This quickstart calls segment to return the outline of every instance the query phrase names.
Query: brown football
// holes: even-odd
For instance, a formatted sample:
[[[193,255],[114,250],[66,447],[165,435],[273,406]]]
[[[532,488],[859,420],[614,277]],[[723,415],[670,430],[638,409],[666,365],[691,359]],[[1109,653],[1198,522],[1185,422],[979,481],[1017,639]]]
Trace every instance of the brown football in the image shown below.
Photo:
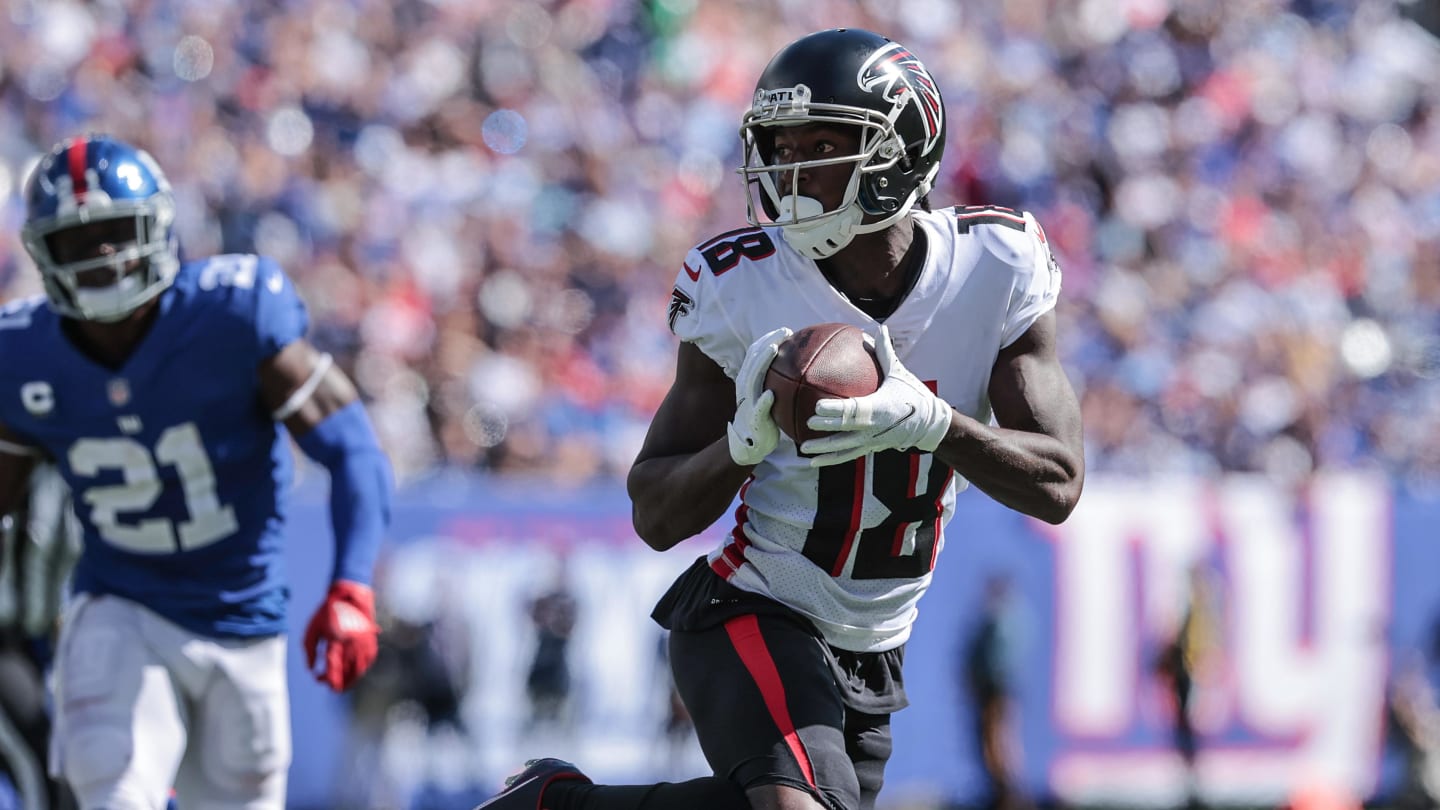
[[[765,385],[775,395],[772,416],[778,427],[799,445],[808,439],[831,434],[810,429],[806,424],[819,399],[863,396],[875,392],[880,386],[882,373],[872,347],[865,342],[863,332],[854,326],[838,323],[822,323],[798,330],[780,346],[777,356],[768,370]]]

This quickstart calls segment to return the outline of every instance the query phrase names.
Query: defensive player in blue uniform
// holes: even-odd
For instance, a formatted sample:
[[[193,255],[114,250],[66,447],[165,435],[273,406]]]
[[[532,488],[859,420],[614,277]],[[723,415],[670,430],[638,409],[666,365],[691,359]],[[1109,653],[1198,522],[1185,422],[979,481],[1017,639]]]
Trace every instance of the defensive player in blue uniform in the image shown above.
[[[230,254],[181,264],[172,227],[176,204],[161,170],[146,153],[109,137],[91,136],[64,141],[43,158],[28,182],[23,240],[41,274],[47,294],[0,308],[0,512],[15,506],[35,458],[52,457],[71,489],[85,538],[57,658],[55,760],[84,808],[162,808],[173,784],[182,808],[283,808],[290,743],[285,667],[286,585],[282,545],[293,464],[289,437],[330,472],[335,561],[329,592],[308,626],[304,644],[312,670],[318,653],[324,663],[316,676],[338,692],[353,683],[373,661],[378,638],[369,579],[388,516],[391,474],[365,411],[348,379],[304,338],[308,315],[290,280],[269,258]]]

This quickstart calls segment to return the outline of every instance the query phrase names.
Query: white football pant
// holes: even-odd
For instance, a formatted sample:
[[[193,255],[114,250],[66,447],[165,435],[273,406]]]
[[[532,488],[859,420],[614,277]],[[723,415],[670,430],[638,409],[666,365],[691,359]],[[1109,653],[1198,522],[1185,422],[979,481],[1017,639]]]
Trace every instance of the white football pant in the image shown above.
[[[163,810],[172,785],[183,810],[254,810],[283,808],[291,749],[285,658],[285,635],[253,639],[217,639],[189,632],[131,601],[111,596],[80,596],[72,606],[62,627],[56,671],[56,718],[52,744],[52,772],[63,776],[84,810]]]

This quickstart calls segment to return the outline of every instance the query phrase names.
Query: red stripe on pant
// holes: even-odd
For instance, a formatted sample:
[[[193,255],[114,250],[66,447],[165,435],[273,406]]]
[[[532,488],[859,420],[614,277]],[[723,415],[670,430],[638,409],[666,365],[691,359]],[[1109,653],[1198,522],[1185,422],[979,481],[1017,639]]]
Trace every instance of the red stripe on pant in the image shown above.
[[[774,661],[761,634],[756,616],[744,615],[727,620],[725,628],[739,656],[760,690],[768,711],[797,761],[808,784],[818,792],[811,762],[790,716],[784,688]]]

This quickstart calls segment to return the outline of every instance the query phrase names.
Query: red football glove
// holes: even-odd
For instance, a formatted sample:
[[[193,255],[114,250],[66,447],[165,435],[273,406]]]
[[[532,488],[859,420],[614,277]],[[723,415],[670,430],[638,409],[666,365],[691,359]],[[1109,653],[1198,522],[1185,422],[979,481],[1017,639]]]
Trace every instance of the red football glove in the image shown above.
[[[309,622],[304,639],[307,667],[314,673],[319,645],[324,642],[324,670],[315,673],[317,681],[326,683],[336,692],[349,688],[372,664],[377,654],[379,628],[375,621],[374,596],[370,586],[340,579],[332,584],[324,601]]]

